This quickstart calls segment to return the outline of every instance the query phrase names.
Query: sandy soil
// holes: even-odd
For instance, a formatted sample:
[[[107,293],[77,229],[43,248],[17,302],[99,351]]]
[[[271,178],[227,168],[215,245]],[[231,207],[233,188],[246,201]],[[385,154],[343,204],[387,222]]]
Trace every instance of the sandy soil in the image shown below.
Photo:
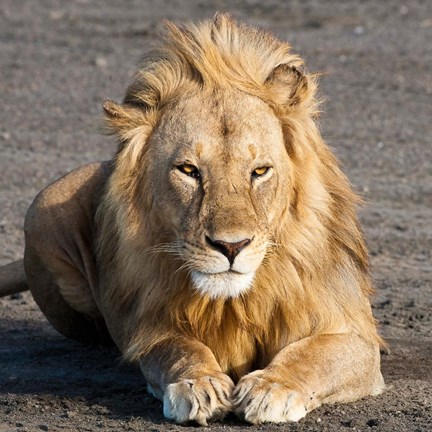
[[[240,19],[266,27],[287,40],[305,57],[310,70],[324,72],[321,89],[326,102],[321,122],[323,134],[343,162],[347,174],[368,203],[361,214],[369,244],[377,294],[374,300],[374,312],[393,351],[382,358],[383,373],[390,388],[384,395],[352,404],[321,407],[297,425],[248,427],[247,430],[336,431],[432,431],[432,98],[432,3],[428,1],[289,1],[278,0],[216,1],[211,7],[204,1],[163,0],[159,2],[83,0],[64,2],[57,0],[2,0],[0,11],[0,90],[2,107],[0,125],[0,265],[23,256],[22,222],[26,209],[37,192],[60,175],[85,162],[107,158],[114,153],[114,142],[98,134],[103,98],[120,99],[142,52],[156,41],[162,18],[181,20],[207,17],[217,10],[229,10]],[[98,431],[102,430],[149,431],[190,430],[164,421],[160,403],[148,396],[138,370],[122,363],[116,350],[84,347],[57,334],[44,319],[28,293],[0,299],[0,431]],[[231,417],[211,428],[216,431],[239,431],[247,427]]]

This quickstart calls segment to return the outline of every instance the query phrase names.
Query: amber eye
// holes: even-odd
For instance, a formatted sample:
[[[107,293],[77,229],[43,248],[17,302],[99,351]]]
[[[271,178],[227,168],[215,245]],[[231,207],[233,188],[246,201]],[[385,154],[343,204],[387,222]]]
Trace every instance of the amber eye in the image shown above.
[[[270,167],[257,167],[252,173],[252,177],[260,177],[264,175],[269,171]]]
[[[194,166],[190,164],[183,164],[176,167],[181,171],[181,172],[193,178],[197,178],[197,180],[200,176],[198,169]]]

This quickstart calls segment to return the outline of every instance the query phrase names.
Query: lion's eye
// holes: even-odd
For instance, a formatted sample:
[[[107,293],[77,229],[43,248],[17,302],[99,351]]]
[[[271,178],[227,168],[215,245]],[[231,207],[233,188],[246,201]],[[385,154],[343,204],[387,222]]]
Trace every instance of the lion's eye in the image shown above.
[[[266,167],[267,166],[263,167],[259,167],[255,169],[252,173],[252,177],[260,177],[264,175],[269,171],[270,167]]]
[[[181,172],[193,178],[197,178],[197,180],[200,176],[200,174],[197,168],[197,167],[194,166],[190,164],[183,164],[176,167],[181,171]]]

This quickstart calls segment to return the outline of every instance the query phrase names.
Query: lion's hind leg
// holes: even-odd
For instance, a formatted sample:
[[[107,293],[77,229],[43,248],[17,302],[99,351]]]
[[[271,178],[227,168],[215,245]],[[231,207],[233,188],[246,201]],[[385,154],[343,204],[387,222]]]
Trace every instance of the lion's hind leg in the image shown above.
[[[30,289],[37,304],[48,320],[58,332],[67,337],[85,344],[104,345],[112,344],[105,323],[94,302],[87,282],[77,273],[73,274],[73,269],[67,271],[63,263],[62,268],[62,277],[57,281],[55,275],[49,270],[40,257],[32,251],[27,249],[25,254],[26,264],[26,271]]]
[[[104,319],[94,299],[92,288],[98,279],[93,251],[94,214],[106,176],[105,164],[95,163],[80,168],[68,174],[43,190],[34,201],[27,214],[25,224],[25,245],[24,264],[29,287],[37,304],[53,326],[63,335],[87,344],[108,344],[112,342],[106,327]]]

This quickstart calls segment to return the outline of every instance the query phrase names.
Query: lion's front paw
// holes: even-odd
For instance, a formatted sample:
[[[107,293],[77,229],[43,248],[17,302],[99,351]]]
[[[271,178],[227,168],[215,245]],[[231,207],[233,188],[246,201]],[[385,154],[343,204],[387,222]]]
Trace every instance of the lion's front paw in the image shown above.
[[[226,375],[221,373],[216,376],[206,376],[196,379],[187,379],[168,385],[163,398],[163,410],[164,416],[178,423],[185,423],[189,421],[194,421],[202,425],[207,425],[207,422],[222,419],[232,409],[231,400],[231,395],[234,385],[231,379]]]
[[[269,422],[278,423],[293,421],[298,421],[306,415],[307,411],[304,396],[299,392],[282,384],[270,381],[262,371],[257,371],[243,377],[237,385],[233,393],[233,401],[236,414],[240,417],[251,423],[256,424]]]

